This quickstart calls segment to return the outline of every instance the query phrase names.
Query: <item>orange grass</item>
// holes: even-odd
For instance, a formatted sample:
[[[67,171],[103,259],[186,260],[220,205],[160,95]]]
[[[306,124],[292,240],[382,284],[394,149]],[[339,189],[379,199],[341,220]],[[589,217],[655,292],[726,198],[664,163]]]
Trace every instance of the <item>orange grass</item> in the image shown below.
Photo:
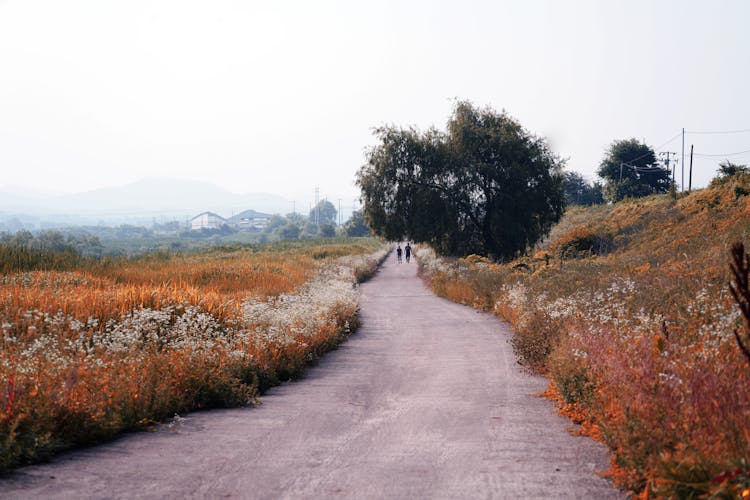
[[[217,251],[188,255],[152,255],[133,260],[85,261],[85,267],[64,271],[8,272],[0,277],[0,470],[43,459],[66,447],[106,439],[123,430],[142,427],[190,409],[251,404],[263,388],[299,374],[305,364],[337,344],[356,324],[356,303],[335,301],[285,332],[243,313],[243,303],[249,300],[259,301],[295,291],[340,256],[372,253],[379,244],[372,239],[359,243],[310,245],[284,249]],[[292,333],[309,324],[317,325],[311,334]],[[356,271],[360,277],[373,269]]]
[[[730,248],[733,241],[748,241],[750,220],[750,175],[739,175],[673,201],[669,196],[658,196],[589,208],[572,208],[532,257],[495,268],[466,259],[427,271],[441,294],[460,302],[478,305],[512,322],[515,346],[522,362],[552,377],[551,395],[559,402],[562,412],[586,427],[585,431],[605,441],[612,453],[612,468],[608,474],[618,484],[645,498],[732,498],[750,490],[750,370],[734,339],[733,330],[742,327],[737,306],[728,291]],[[466,300],[471,295],[489,300]],[[442,286],[460,281],[462,285]]]

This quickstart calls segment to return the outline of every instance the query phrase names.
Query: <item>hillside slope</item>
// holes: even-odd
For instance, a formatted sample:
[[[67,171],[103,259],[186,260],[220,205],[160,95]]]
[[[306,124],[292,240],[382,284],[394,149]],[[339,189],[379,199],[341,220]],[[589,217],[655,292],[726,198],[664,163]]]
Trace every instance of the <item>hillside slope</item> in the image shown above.
[[[425,251],[420,255],[437,293],[493,312],[513,323],[515,350],[524,364],[551,376],[550,394],[557,398],[563,411],[610,447],[613,458],[610,473],[618,483],[645,496],[739,495],[750,486],[750,367],[737,346],[732,330],[744,328],[739,311],[728,289],[730,248],[734,241],[748,242],[750,227],[750,175],[738,175],[675,200],[668,196],[657,196],[604,206],[571,209],[534,254],[505,265],[494,264],[473,255],[456,261],[437,259]]]

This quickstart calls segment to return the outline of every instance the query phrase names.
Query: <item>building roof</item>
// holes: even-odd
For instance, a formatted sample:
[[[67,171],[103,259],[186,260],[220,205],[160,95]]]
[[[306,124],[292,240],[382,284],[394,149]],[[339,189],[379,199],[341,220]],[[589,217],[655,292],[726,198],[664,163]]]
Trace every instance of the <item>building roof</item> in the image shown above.
[[[205,211],[193,217],[191,220],[192,221],[201,217],[205,215],[210,216],[216,217],[222,221],[226,221],[224,218],[213,212],[207,211]]]
[[[241,220],[246,219],[252,220],[258,218],[270,218],[271,215],[263,213],[250,209],[251,210],[246,210],[227,219],[227,222],[231,224],[231,223],[238,224]]]

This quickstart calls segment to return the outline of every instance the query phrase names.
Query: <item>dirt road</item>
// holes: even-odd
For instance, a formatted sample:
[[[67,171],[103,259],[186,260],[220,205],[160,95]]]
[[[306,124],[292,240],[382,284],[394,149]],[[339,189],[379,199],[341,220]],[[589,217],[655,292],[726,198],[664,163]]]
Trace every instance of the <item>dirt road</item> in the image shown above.
[[[303,380],[270,390],[259,408],[201,412],[188,415],[178,431],[166,430],[128,435],[113,443],[65,454],[47,465],[28,467],[0,480],[0,498],[391,498],[625,498],[593,471],[607,468],[604,447],[586,438],[574,437],[565,430],[571,424],[555,414],[550,402],[532,395],[545,389],[545,380],[522,373],[510,348],[508,327],[496,318],[433,296],[416,276],[416,264],[396,264],[392,255],[379,274],[362,287],[362,328],[351,339],[311,369]]]

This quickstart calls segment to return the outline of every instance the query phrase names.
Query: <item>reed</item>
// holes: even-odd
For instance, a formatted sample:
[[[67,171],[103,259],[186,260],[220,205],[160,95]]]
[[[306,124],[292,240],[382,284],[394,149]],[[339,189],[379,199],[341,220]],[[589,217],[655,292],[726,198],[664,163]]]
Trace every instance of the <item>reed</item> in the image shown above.
[[[135,259],[101,260],[80,259],[73,265],[58,266],[53,254],[40,264],[0,275],[0,471],[44,459],[63,449],[108,439],[125,430],[147,427],[170,416],[194,409],[254,404],[262,389],[300,374],[306,364],[344,339],[357,326],[355,282],[373,273],[385,251],[375,239],[355,242],[328,242],[291,247],[239,248],[190,254],[156,254]]]

